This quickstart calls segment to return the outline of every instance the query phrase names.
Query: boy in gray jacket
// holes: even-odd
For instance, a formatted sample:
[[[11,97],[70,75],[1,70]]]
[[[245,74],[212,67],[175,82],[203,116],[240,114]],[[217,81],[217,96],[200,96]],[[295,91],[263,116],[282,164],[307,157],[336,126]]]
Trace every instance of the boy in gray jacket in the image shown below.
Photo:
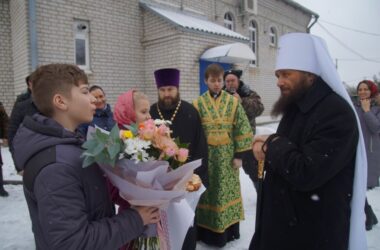
[[[143,234],[145,224],[156,223],[160,219],[157,208],[146,207],[130,208],[114,216],[114,211],[103,174],[97,165],[82,168],[81,150],[82,137],[74,132],[79,124],[91,121],[95,110],[94,97],[89,93],[87,77],[84,72],[76,66],[67,64],[51,64],[39,67],[32,75],[33,87],[33,99],[40,113],[30,117],[26,117],[14,140],[14,152],[16,164],[24,167],[24,191],[30,214],[37,249],[116,249]]]

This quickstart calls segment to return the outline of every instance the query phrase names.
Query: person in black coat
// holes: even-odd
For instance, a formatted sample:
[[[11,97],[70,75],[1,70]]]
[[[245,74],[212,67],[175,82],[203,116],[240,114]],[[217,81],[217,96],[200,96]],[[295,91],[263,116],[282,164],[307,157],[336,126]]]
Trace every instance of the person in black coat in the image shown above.
[[[279,56],[276,69],[277,84],[282,92],[272,111],[273,116],[283,115],[276,133],[269,136],[256,136],[253,146],[255,157],[259,160],[265,160],[265,168],[266,174],[263,182],[262,201],[257,208],[260,212],[257,230],[254,235],[249,250],[292,250],[296,249],[337,250],[357,249],[363,249],[363,242],[353,247],[354,239],[350,239],[350,230],[357,230],[358,226],[353,221],[356,215],[356,204],[360,204],[358,213],[363,215],[365,189],[363,185],[360,202],[356,203],[357,188],[354,184],[357,150],[359,137],[358,122],[350,99],[339,81],[332,81],[328,83],[323,79],[331,80],[328,76],[337,71],[332,66],[330,71],[319,67],[328,65],[329,61],[320,63],[313,52],[326,48],[317,46],[311,50],[320,40],[308,34],[296,33],[285,35],[279,46]],[[300,48],[307,48],[298,54],[309,58],[291,58],[282,56]],[[365,238],[364,220],[360,220],[360,228]],[[320,51],[320,59],[324,54]],[[360,165],[359,171],[364,171]]]
[[[195,174],[199,175],[203,183],[207,188],[208,184],[208,170],[207,166],[208,158],[208,153],[207,142],[198,111],[189,103],[180,99],[179,87],[180,77],[180,71],[177,69],[168,68],[164,69],[161,69],[154,72],[158,93],[158,102],[153,104],[150,109],[151,118],[171,121],[170,129],[172,130],[172,137],[177,138],[178,137],[181,143],[189,143],[189,157],[187,161],[189,162],[193,160],[202,159],[202,165],[195,170]],[[196,226],[189,228],[182,249],[185,250],[191,250],[196,248],[197,235]]]
[[[25,79],[25,80],[27,87],[26,91],[18,95],[16,98],[15,104],[23,101],[30,98],[31,97],[32,89],[31,91],[32,87],[31,80],[31,75],[28,75]]]
[[[1,152],[1,145],[4,144],[6,145],[7,143],[7,135],[8,121],[9,119],[4,107],[2,103],[0,101],[0,141],[1,139],[0,146],[0,196],[1,196],[5,197],[9,195],[7,191],[4,188],[2,168],[3,162]]]
[[[26,92],[19,95],[17,97],[10,116],[7,135],[8,139],[9,149],[12,155],[13,161],[16,162],[13,155],[13,139],[19,127],[23,120],[27,116],[31,116],[36,113],[38,113],[37,107],[35,105],[32,99],[32,74],[28,75],[25,80],[28,88]],[[18,166],[15,164],[16,171],[21,174],[24,166]]]
[[[21,123],[26,116],[31,116],[39,112],[38,111],[38,110],[32,99],[32,96],[29,96],[29,98],[24,100],[20,102],[15,103],[15,104],[12,110],[9,122],[8,131],[8,138],[9,148],[12,155],[13,161],[15,162],[15,166],[16,170],[18,173],[22,173],[23,167],[16,164],[17,160],[16,162],[13,152],[14,150],[13,144],[13,140]]]

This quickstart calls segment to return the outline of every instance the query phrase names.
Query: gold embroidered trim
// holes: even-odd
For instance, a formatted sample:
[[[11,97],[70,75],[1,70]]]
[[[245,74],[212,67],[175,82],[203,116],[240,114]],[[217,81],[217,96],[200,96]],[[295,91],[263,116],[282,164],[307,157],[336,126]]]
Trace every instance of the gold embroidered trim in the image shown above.
[[[222,94],[224,93],[221,93],[215,100],[210,94],[210,92],[208,92],[208,94],[209,100],[213,107],[214,107],[214,111],[215,110],[218,117],[219,118],[220,118],[219,109],[221,104]]]
[[[215,133],[227,132],[227,133],[231,131],[231,129],[230,128],[226,128],[224,129],[207,129],[208,132]]]
[[[203,122],[203,124],[212,125],[230,125],[232,127],[233,125],[231,121],[226,121],[224,120],[220,121],[209,119],[204,119]]]
[[[213,133],[208,133],[207,139],[207,143],[210,145],[214,146],[230,144],[231,140],[227,132],[215,132]]]
[[[243,206],[241,197],[240,199],[239,197],[238,199],[231,201],[225,205],[221,207],[211,206],[213,205],[208,205],[198,204],[197,208],[209,210],[216,212],[222,212],[228,208],[239,203],[239,201],[242,205]]]
[[[213,232],[220,233],[224,233],[226,229],[233,225],[234,224],[238,223],[239,222],[244,220],[245,219],[244,216],[241,215],[242,219],[238,219],[231,222],[230,224],[226,225],[224,229],[215,229],[205,225],[201,224],[196,224],[199,226],[207,229]]]
[[[230,118],[231,123],[234,122],[235,122],[235,115],[237,111],[237,107],[239,103],[238,99],[236,98],[234,98],[233,100],[232,115],[228,118]]]
[[[251,146],[247,146],[249,147],[239,149],[234,151],[237,153],[242,152],[250,150],[252,150],[252,147]]]
[[[205,100],[206,96],[201,96],[200,99],[200,101],[204,108],[207,114],[207,116],[205,118],[209,117],[210,120],[215,120],[212,115],[212,114],[207,107],[206,102],[205,104]],[[217,120],[219,120],[218,118]],[[209,97],[209,94],[208,95]]]
[[[199,114],[199,111],[198,100],[194,100],[193,103],[193,105],[197,110]]]
[[[243,140],[247,138],[252,138],[253,137],[252,133],[249,133],[247,134],[235,136],[235,140]]]
[[[228,105],[231,99],[232,97],[233,99],[233,96],[228,94],[226,97],[226,99],[224,109],[222,113],[224,118],[225,116],[226,118],[226,113],[227,107],[230,105]],[[231,116],[227,116],[229,121],[233,120],[233,115],[232,118],[231,120]],[[222,94],[224,94],[223,92]]]

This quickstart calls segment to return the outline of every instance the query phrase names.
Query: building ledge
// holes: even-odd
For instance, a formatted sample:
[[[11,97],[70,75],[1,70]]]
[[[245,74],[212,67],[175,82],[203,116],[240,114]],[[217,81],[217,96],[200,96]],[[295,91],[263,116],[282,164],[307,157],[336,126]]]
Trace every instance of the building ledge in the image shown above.
[[[172,10],[166,9],[162,7],[154,6],[143,1],[140,1],[140,6],[145,9],[157,15],[170,23],[174,24],[176,26],[188,31],[193,31],[200,32],[208,34],[218,35],[232,38],[247,41],[249,41],[249,38],[215,23],[207,20],[206,18],[203,19],[199,17],[191,16],[180,10],[180,9],[176,10]]]

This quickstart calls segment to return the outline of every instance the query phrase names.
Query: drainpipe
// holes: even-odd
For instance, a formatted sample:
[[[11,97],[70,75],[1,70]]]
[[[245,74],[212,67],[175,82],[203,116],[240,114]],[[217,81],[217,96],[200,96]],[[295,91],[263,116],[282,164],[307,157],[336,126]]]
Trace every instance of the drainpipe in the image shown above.
[[[31,70],[33,71],[37,68],[38,64],[38,50],[36,24],[36,0],[29,0],[29,9],[28,7],[29,13],[28,12],[29,22],[29,36],[30,50],[30,54]]]
[[[214,0],[214,20],[217,20],[218,17],[217,14],[216,1],[217,0]]]
[[[314,20],[307,28],[307,33],[310,33],[310,30],[314,24],[318,21],[319,15],[312,15],[312,18],[314,18]]]

